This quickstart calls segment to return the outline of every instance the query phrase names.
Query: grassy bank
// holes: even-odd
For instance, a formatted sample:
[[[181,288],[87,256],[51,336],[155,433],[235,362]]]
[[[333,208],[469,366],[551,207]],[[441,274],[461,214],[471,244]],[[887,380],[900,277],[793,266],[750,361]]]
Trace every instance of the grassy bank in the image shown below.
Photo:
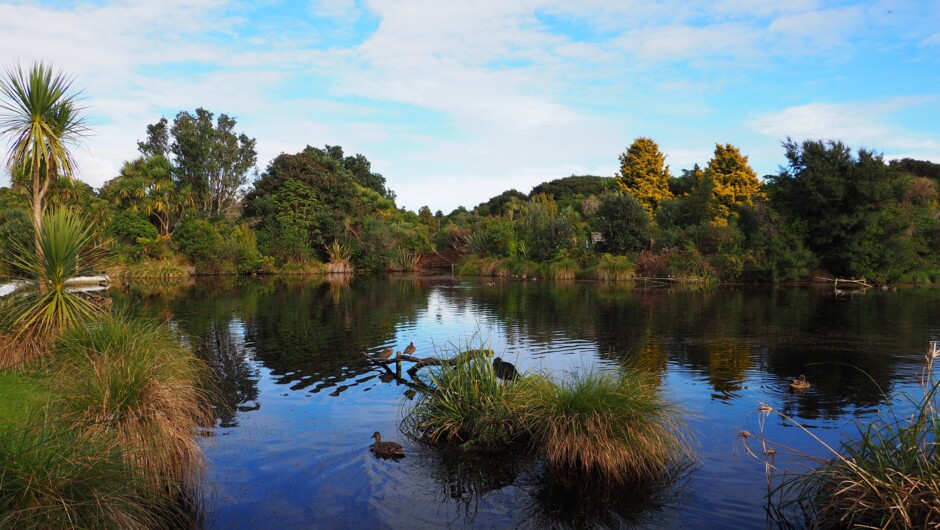
[[[0,501],[0,528],[184,528],[193,526],[192,517],[179,502],[197,484],[202,468],[201,454],[194,438],[197,426],[210,422],[208,401],[199,389],[204,367],[170,330],[161,324],[122,316],[106,315],[86,325],[69,329],[51,343],[40,372],[0,374],[0,390],[6,398],[0,406]]]

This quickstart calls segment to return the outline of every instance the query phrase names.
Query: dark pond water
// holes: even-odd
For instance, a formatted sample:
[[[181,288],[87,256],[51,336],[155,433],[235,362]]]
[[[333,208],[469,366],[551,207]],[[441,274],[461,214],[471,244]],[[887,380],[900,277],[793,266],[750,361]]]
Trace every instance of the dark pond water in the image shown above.
[[[131,288],[126,301],[177,323],[222,376],[228,409],[203,443],[208,460],[207,528],[548,528],[552,527],[761,528],[766,525],[764,466],[743,454],[737,434],[741,429],[758,430],[757,408],[762,401],[794,417],[827,443],[834,443],[903,393],[915,394],[928,341],[940,339],[940,290],[906,289],[836,299],[829,291],[798,288],[724,288],[705,291],[636,290],[628,285],[502,281],[412,276],[388,278],[357,278],[350,282],[281,279],[200,281],[190,286]],[[594,365],[614,367],[628,359],[658,371],[664,393],[687,409],[700,463],[674,488],[651,501],[641,492],[628,488],[608,498],[573,498],[544,486],[538,461],[479,461],[414,445],[398,432],[400,418],[410,403],[401,387],[366,362],[363,352],[375,353],[387,347],[400,350],[413,341],[420,355],[458,346],[486,344],[521,369],[561,374]],[[770,438],[811,454],[823,454],[805,433],[772,415],[763,427]],[[409,456],[398,462],[375,459],[368,449],[375,430],[404,445]],[[802,395],[787,392],[787,382],[804,373],[813,387]]]

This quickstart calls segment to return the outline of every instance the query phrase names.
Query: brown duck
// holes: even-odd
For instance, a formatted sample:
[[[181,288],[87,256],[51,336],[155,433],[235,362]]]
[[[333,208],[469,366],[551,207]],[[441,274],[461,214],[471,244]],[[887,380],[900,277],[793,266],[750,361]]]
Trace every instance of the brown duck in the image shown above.
[[[404,350],[403,353],[405,355],[411,355],[415,353],[416,349],[416,348],[412,341]]]
[[[805,375],[800,375],[800,377],[792,380],[789,386],[791,389],[799,391],[805,390],[810,387],[810,383],[806,379]]]
[[[381,441],[381,434],[377,430],[372,436],[375,440],[374,444],[370,448],[371,452],[376,456],[382,458],[400,458],[405,456],[402,446],[395,442],[385,442]]]
[[[381,359],[386,359],[390,358],[393,352],[392,348],[391,347],[387,347],[387,348],[380,352],[376,354],[376,358]]]

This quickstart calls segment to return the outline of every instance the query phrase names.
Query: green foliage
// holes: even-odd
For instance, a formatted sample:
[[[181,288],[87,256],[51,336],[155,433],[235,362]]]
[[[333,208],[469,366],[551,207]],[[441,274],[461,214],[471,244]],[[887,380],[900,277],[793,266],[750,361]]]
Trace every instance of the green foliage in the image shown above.
[[[549,195],[558,202],[563,203],[569,199],[578,199],[594,195],[600,195],[618,189],[614,178],[608,177],[602,177],[586,175],[582,176],[572,176],[541,183],[533,188],[530,194],[531,198],[541,194]]]
[[[805,223],[808,246],[820,260],[822,266],[839,275],[870,276],[886,263],[881,249],[886,229],[884,211],[896,202],[901,190],[901,174],[885,165],[881,156],[862,149],[854,157],[848,147],[839,142],[804,141],[802,145],[789,140],[784,144],[789,165],[777,175],[770,177],[770,191],[772,204],[785,215]]]
[[[514,189],[510,189],[476,206],[473,210],[474,214],[482,217],[491,216],[500,216],[505,215],[510,211],[513,204],[517,202],[526,201],[529,196]]]
[[[15,268],[12,264],[13,256],[20,249],[29,248],[34,240],[34,232],[32,223],[26,210],[20,209],[8,209],[0,208],[0,277],[24,274],[25,270]]]
[[[126,245],[136,245],[140,239],[155,238],[159,235],[157,228],[145,218],[142,214],[131,211],[122,211],[116,215],[106,229],[106,233],[110,236],[115,238],[119,243]]]
[[[578,215],[571,207],[559,210],[553,198],[543,195],[537,195],[524,205],[517,221],[516,230],[518,240],[525,246],[518,249],[520,255],[539,262],[545,262],[557,257],[563,257],[574,251],[579,250],[585,239],[585,228]]]
[[[672,198],[672,193],[669,188],[669,181],[671,177],[668,167],[665,163],[665,156],[660,151],[656,142],[649,138],[641,137],[636,139],[626,151],[620,157],[621,167],[616,179],[621,189],[635,197],[646,209],[652,215],[659,203],[664,200]]]
[[[83,296],[69,291],[64,284],[68,278],[88,271],[99,255],[91,247],[90,229],[77,217],[68,211],[62,210],[44,215],[38,240],[39,253],[14,244],[14,253],[9,263],[16,269],[28,272],[38,283],[37,289],[15,299],[5,317],[7,327],[16,331],[17,337],[33,337],[44,338],[52,336],[86,321],[100,311],[99,307]]]
[[[609,193],[601,196],[601,202],[594,224],[595,228],[603,235],[604,241],[597,246],[608,252],[618,254],[625,254],[635,252],[649,247],[651,234],[649,226],[650,219],[646,209],[632,196],[626,193]]]
[[[214,114],[202,108],[197,108],[194,115],[184,110],[177,114],[172,125],[167,133],[167,121],[164,117],[156,124],[147,126],[148,139],[138,143],[138,149],[147,158],[173,156],[173,171],[178,183],[178,191],[187,190],[192,194],[192,201],[198,211],[213,215],[234,214],[238,204],[237,190],[247,183],[248,174],[257,161],[256,141],[243,134],[235,134],[236,120],[222,113],[213,123]]]
[[[195,217],[185,218],[173,235],[173,239],[178,249],[192,261],[201,272],[220,272],[221,261],[231,257],[226,255],[226,245],[216,225],[205,219]]]

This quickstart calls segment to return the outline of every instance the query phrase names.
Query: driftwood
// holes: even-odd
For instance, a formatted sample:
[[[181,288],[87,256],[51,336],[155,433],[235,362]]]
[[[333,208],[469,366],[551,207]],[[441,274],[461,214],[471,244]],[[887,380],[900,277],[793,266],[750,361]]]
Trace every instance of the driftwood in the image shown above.
[[[418,357],[410,355],[400,355],[386,359],[382,359],[370,356],[369,361],[373,364],[378,365],[386,368],[390,365],[405,362],[415,363],[406,371],[413,380],[417,380],[417,374],[420,369],[429,366],[440,366],[446,364],[454,367],[461,360],[470,357],[476,357],[482,355],[489,357],[495,354],[492,349],[470,349],[462,352],[450,359],[444,359],[436,357]]]
[[[817,277],[816,280],[829,281],[834,282],[834,289],[839,291],[839,283],[848,284],[845,287],[852,289],[867,289],[873,287],[865,278],[859,279],[857,280],[853,278],[849,279],[839,278],[831,278]]]

